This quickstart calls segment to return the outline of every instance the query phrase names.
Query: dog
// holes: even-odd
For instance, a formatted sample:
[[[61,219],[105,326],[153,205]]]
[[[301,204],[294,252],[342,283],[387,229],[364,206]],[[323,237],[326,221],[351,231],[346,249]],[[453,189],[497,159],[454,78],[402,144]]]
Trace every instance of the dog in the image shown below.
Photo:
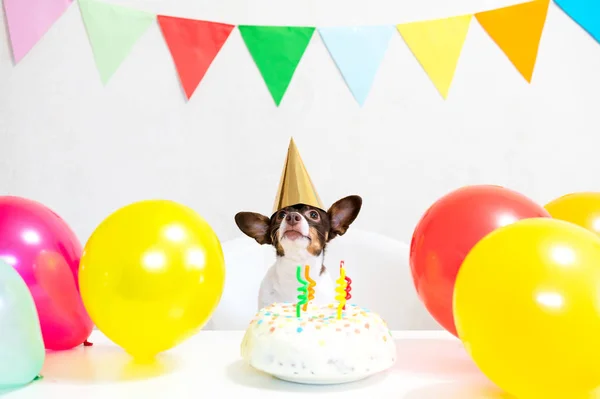
[[[261,214],[249,212],[241,212],[235,215],[235,223],[243,233],[254,239],[261,245],[272,245],[276,252],[276,261],[268,270],[261,283],[258,295],[258,305],[260,309],[277,302],[296,302],[298,293],[297,289],[299,285],[296,278],[297,266],[310,266],[310,276],[316,283],[313,303],[321,306],[333,303],[335,295],[334,283],[324,264],[324,257],[327,244],[336,237],[344,235],[359,213],[362,206],[362,197],[353,195],[339,200],[332,205],[327,212],[313,206],[301,204],[286,207],[278,211],[269,218]]]

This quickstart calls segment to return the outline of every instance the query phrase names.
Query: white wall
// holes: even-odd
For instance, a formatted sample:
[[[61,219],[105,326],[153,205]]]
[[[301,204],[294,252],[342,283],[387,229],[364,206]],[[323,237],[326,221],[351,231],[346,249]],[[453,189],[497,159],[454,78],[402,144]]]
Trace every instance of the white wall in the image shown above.
[[[162,197],[180,201],[197,209],[211,223],[223,240],[239,235],[232,218],[239,209],[270,212],[290,136],[294,135],[305,162],[324,201],[329,204],[345,194],[360,193],[366,202],[357,226],[407,241],[420,215],[432,201],[449,190],[471,183],[495,183],[515,188],[541,202],[570,191],[600,189],[598,153],[600,142],[600,46],[555,6],[551,5],[533,84],[528,85],[475,21],[472,25],[448,101],[443,101],[400,37],[395,35],[366,105],[360,110],[319,38],[315,35],[280,108],[276,108],[236,29],[190,102],[186,105],[172,61],[157,26],[151,27],[106,87],[101,85],[77,6],[72,6],[31,53],[16,67],[12,65],[5,29],[0,29],[0,192],[30,197],[50,205],[70,223],[84,242],[107,213],[134,200]],[[365,0],[131,0],[118,2],[159,13],[234,23],[265,24],[314,24],[321,25],[397,23],[471,12],[519,2],[515,0],[421,0],[417,1]]]

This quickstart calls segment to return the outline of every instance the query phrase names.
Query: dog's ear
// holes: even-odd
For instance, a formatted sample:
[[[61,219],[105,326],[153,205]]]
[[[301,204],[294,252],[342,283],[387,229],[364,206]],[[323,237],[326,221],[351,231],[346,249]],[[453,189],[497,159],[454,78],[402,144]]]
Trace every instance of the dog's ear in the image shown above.
[[[360,211],[362,204],[362,198],[356,195],[352,195],[341,199],[334,203],[327,212],[330,220],[330,229],[328,241],[336,237],[345,234],[351,223],[353,223]]]
[[[270,219],[267,217],[257,213],[245,212],[241,212],[235,215],[235,222],[242,232],[248,236],[254,239],[260,244],[273,244],[269,233]]]

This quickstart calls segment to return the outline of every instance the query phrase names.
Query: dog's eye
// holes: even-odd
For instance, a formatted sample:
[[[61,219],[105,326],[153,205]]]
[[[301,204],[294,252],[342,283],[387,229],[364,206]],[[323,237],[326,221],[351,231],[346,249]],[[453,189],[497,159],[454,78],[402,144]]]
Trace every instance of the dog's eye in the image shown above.
[[[311,211],[310,213],[310,217],[315,220],[318,219],[319,215],[316,211]]]
[[[285,212],[281,212],[278,214],[278,218],[279,220],[283,219],[286,215],[286,213]]]

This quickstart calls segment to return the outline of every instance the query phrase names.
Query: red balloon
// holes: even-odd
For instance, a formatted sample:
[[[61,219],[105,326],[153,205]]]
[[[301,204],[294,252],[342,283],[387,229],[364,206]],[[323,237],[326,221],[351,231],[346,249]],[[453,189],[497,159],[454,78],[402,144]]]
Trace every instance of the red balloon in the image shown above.
[[[75,235],[63,219],[42,204],[24,198],[9,196],[0,196],[0,259],[13,266],[27,284],[35,302],[41,326],[45,347],[52,350],[61,350],[70,349],[85,342],[91,333],[93,324],[84,307],[79,290],[78,277],[79,262],[82,252],[82,246]]]
[[[410,265],[414,284],[419,296],[430,313],[446,330],[457,336],[452,307],[454,286],[457,274],[464,259],[477,242],[494,230],[522,219],[540,217],[551,217],[545,209],[520,193],[499,186],[479,185],[463,187],[448,194],[438,200],[428,209],[419,222],[413,234],[410,251]]]

